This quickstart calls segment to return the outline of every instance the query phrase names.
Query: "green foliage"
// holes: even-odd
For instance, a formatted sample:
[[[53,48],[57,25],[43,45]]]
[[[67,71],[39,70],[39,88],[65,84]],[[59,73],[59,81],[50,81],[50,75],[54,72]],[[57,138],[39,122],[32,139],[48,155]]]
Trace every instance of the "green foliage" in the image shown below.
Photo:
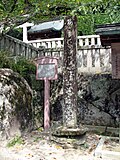
[[[19,24],[30,20],[35,22],[38,23],[41,21],[48,20],[56,18],[62,18],[67,15],[77,15],[78,19],[78,34],[79,36],[82,31],[82,34],[94,34],[94,26],[99,24],[112,23],[116,23],[120,22],[120,13],[119,15],[120,9],[120,1],[118,0],[67,0],[18,0],[20,1],[14,0],[9,0],[9,4],[6,0],[1,0],[0,3],[0,24],[4,24],[5,29],[12,26],[12,27]]]
[[[8,53],[4,51],[1,51],[0,54],[0,68],[12,68],[12,66],[13,60],[8,59]]]
[[[40,137],[36,137],[34,140],[34,142],[38,142],[43,139]]]
[[[23,40],[23,37],[22,28],[16,28],[18,29],[14,28],[16,29],[10,29],[7,33],[7,35],[9,35],[18,39]]]
[[[81,1],[81,4],[76,7],[73,11],[73,14],[76,14],[78,18],[78,35],[80,31],[82,34],[86,35],[91,34],[95,34],[95,26],[100,24],[113,23],[119,23],[120,21],[120,13],[119,15],[120,7],[120,1],[116,0],[115,1],[109,0],[89,0],[91,1],[84,0],[86,1]]]
[[[31,82],[31,75],[34,74],[35,74],[36,67],[35,66],[31,61],[27,60],[24,58],[19,58],[16,62],[15,64],[14,62],[13,69],[13,70],[17,72],[24,78],[25,78],[30,86],[32,85]]]
[[[82,147],[80,148],[88,149],[89,148],[89,144],[85,142],[86,143],[79,145]]]
[[[7,147],[12,147],[17,144],[23,144],[24,142],[24,141],[21,136],[16,135],[13,139],[8,142]]]
[[[11,69],[16,72],[17,72],[24,78],[25,78],[30,86],[32,85],[31,82],[32,84],[31,80],[31,76],[32,74],[35,75],[36,68],[34,63],[29,60],[27,60],[23,57],[10,57],[10,53],[2,51],[0,53],[0,68],[7,68]]]

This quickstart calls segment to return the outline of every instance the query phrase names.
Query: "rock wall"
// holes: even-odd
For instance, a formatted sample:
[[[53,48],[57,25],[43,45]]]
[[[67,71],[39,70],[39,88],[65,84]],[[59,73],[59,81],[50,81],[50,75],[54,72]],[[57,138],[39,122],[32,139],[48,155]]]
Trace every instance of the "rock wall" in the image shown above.
[[[0,138],[4,139],[3,138],[3,137],[8,138],[16,134],[22,134],[23,131],[28,130],[32,128],[32,102],[32,91],[29,86],[27,82],[17,73],[16,73],[9,69],[0,69]]]
[[[27,129],[31,129],[31,125],[34,121],[34,127],[37,128],[43,125],[44,89],[44,85],[43,81],[36,81],[33,77],[32,83],[33,87],[32,88],[34,93],[33,102],[33,109],[31,105],[32,101],[32,92],[26,81],[18,74],[10,70],[6,69],[0,69],[0,133],[3,138],[3,135],[7,137],[14,134],[19,133]],[[120,80],[116,80],[112,78],[110,74],[104,74],[88,75],[82,74],[78,76],[78,94],[77,117],[78,123],[94,125],[113,126],[113,127],[117,126],[120,118]],[[50,101],[51,107],[50,105],[51,111],[51,122],[59,123],[63,123],[63,107],[64,103],[63,88],[63,79],[62,74],[59,74],[58,79],[54,81],[51,81],[51,86],[50,95],[51,93]]]
[[[78,113],[77,111],[78,119],[78,124],[82,123],[83,124],[95,125],[112,126],[114,127],[117,126],[120,119],[120,80],[116,80],[112,78],[110,74],[104,74],[88,75],[86,74],[82,75],[82,74],[78,76]],[[63,98],[64,98],[62,94],[62,85],[61,87],[61,91],[59,88],[59,92],[56,93],[58,96],[54,102],[54,103],[52,111],[52,118],[55,122],[57,120],[61,121],[62,116],[62,112]],[[59,83],[59,79],[56,83],[56,88],[54,88],[54,91],[57,91],[57,83]]]
[[[120,118],[120,80],[118,80],[112,79],[111,75],[110,74],[106,74],[102,75],[103,74],[100,74],[96,75],[92,75],[94,76],[86,75],[80,75],[78,79],[79,87],[79,93],[78,91],[79,99],[78,103],[79,109],[78,107],[79,113],[79,119],[82,123],[89,124],[99,125],[114,126],[114,127],[119,124],[118,123]]]

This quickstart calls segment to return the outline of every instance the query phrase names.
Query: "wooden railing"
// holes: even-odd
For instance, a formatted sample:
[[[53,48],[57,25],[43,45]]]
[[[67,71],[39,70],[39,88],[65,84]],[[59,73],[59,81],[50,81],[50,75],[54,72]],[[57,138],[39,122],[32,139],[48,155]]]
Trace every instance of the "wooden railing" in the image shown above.
[[[78,45],[77,43],[78,51],[77,56],[78,68],[78,72],[89,73],[100,73],[111,72],[111,48],[109,47],[105,48],[101,46],[100,37],[97,35],[90,35],[88,36],[78,36]],[[16,56],[24,56],[27,58],[34,58],[40,56],[54,56],[59,58],[59,70],[62,71],[63,53],[64,55],[63,49],[64,51],[64,42],[63,38],[45,39],[38,40],[32,41],[28,41],[28,43],[27,44],[19,40],[9,36],[6,36],[2,38],[0,42],[0,49],[4,49],[8,50],[13,54]]]
[[[0,37],[0,50],[5,50],[9,52],[12,56],[22,56],[27,58],[25,59],[29,59],[37,57],[43,54],[44,50],[43,47],[41,47],[37,48],[30,45],[26,43],[25,43],[22,41],[7,35]]]

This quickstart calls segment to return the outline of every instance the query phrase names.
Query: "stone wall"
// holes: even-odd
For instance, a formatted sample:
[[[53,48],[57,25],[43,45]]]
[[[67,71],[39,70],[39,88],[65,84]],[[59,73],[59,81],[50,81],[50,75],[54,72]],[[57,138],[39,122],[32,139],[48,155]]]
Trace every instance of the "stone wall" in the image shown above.
[[[111,126],[115,127],[118,126],[118,122],[120,117],[120,80],[118,80],[112,79],[111,74],[94,74],[96,75],[88,74],[79,74],[77,79],[78,83],[78,113],[77,111],[78,120],[77,118],[78,123],[93,125]],[[63,79],[62,74],[59,74],[57,80],[54,80],[50,82],[50,101],[51,115],[50,113],[52,123],[62,123],[62,117],[63,113],[62,106],[64,105],[63,100]],[[44,82],[42,81],[36,81],[35,78],[35,74],[32,80],[32,86],[34,98],[33,99],[33,110],[34,128],[38,128],[43,125],[43,118],[44,96]]]
[[[112,79],[111,74],[103,74],[89,75],[85,74],[83,75],[79,75],[78,78],[78,124],[82,123],[83,124],[95,125],[112,126],[114,127],[117,126],[120,118],[120,80],[118,80]],[[52,106],[52,120],[55,121],[61,121],[62,117],[63,93],[62,88],[62,86],[59,86],[59,91],[57,88],[57,84],[60,84],[60,79],[59,78],[56,82],[52,82],[54,83],[52,90],[52,93],[56,92],[56,99],[54,93],[51,97],[53,105]]]

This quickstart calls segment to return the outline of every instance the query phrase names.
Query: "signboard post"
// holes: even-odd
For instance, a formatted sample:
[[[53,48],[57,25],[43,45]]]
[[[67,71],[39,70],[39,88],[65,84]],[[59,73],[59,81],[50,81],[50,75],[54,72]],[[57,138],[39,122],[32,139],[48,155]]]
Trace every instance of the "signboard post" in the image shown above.
[[[49,104],[50,92],[50,80],[56,80],[57,78],[57,58],[53,57],[40,57],[36,59],[37,63],[36,78],[38,80],[44,80],[45,89],[44,90],[44,129],[47,130],[50,128],[50,104],[49,106],[50,102]]]

